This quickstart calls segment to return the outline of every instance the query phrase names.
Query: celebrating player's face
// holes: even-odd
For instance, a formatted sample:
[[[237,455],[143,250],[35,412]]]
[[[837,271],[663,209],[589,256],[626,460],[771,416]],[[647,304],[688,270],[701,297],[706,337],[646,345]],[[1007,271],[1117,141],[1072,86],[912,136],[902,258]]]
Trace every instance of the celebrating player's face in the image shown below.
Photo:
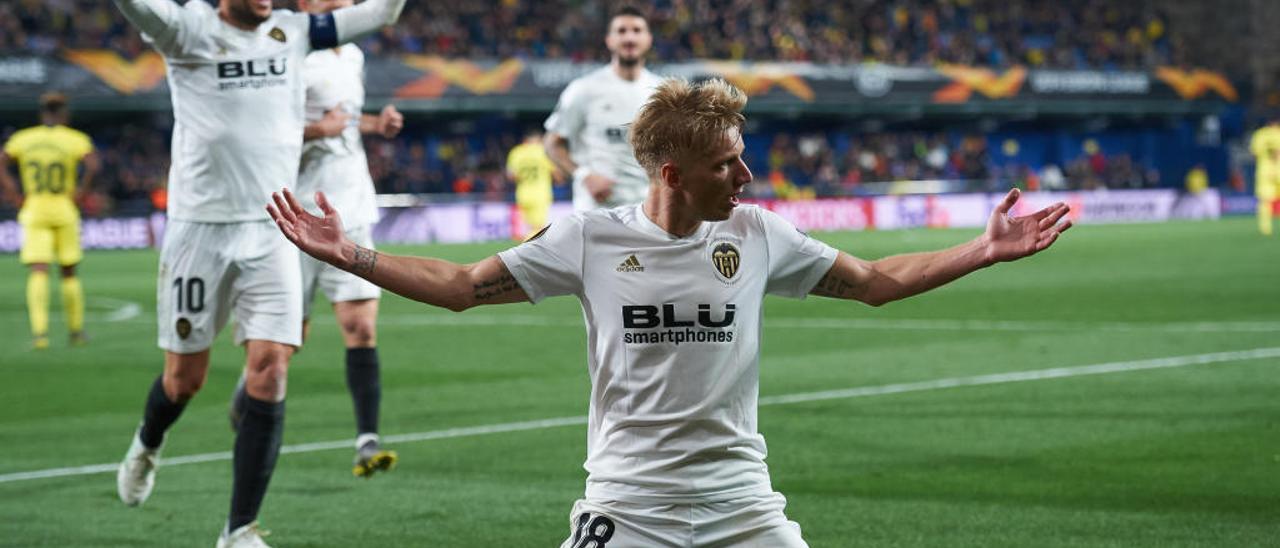
[[[744,146],[740,131],[736,128],[731,128],[724,133],[718,145],[709,153],[701,157],[688,160],[682,164],[682,187],[688,195],[692,206],[703,220],[713,221],[728,219],[732,211],[739,204],[739,196],[752,180],[752,175],[742,158]]]
[[[635,65],[639,63],[652,45],[652,38],[645,18],[629,15],[621,15],[616,17],[611,21],[608,34],[606,38],[606,45],[613,57],[625,65]]]
[[[227,7],[227,12],[236,22],[246,26],[255,26],[265,21],[271,16],[272,8],[272,0],[221,0]]]

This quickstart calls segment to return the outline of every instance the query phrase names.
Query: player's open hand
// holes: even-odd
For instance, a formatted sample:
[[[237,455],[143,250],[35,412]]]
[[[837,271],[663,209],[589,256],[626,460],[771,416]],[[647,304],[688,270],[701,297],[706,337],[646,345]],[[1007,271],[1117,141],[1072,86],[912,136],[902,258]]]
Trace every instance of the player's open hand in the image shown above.
[[[378,132],[384,137],[390,139],[398,135],[402,129],[404,124],[404,118],[394,105],[387,104],[381,111],[378,118]]]
[[[1055,242],[1061,233],[1073,226],[1070,220],[1059,223],[1071,208],[1064,203],[1056,203],[1032,214],[1019,217],[1010,217],[1009,212],[1020,196],[1020,191],[1015,188],[1010,191],[992,213],[984,236],[987,246],[987,258],[990,263],[1015,260],[1034,254],[1047,248]]]
[[[339,215],[329,203],[322,192],[317,192],[316,201],[325,216],[319,217],[311,214],[305,210],[289,190],[284,189],[279,193],[272,193],[273,203],[267,205],[267,210],[287,239],[303,251],[319,260],[334,264],[341,260],[341,251],[347,241]]]

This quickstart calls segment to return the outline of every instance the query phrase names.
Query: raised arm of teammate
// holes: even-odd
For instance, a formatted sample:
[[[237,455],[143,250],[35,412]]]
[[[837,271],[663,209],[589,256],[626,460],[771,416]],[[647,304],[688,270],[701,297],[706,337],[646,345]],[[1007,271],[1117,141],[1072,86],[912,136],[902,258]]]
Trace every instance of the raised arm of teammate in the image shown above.
[[[383,27],[394,24],[398,18],[407,0],[366,0],[353,6],[336,10],[330,13],[335,24],[336,32],[336,44],[342,44],[358,40],[377,31]],[[315,19],[322,16],[313,16],[313,27],[317,24]]]
[[[465,265],[437,259],[391,255],[360,247],[346,237],[339,215],[328,202],[323,193],[317,193],[316,202],[325,216],[319,217],[307,212],[288,189],[273,194],[273,203],[266,208],[286,238],[302,250],[315,258],[350,272],[399,295],[428,304],[459,312],[477,305],[528,302],[528,296],[498,257],[493,255],[479,262]]]
[[[313,49],[323,49],[358,40],[396,22],[405,4],[405,0],[367,0],[359,4],[320,15],[311,15],[310,44]],[[181,31],[180,21],[183,16],[184,8],[171,0],[114,0],[127,19],[141,31],[151,37],[160,49],[164,50],[176,43],[175,39]]]
[[[163,44],[172,44],[179,31],[179,21],[182,16],[183,7],[177,3],[170,0],[113,0],[127,19],[139,30],[152,38],[158,47],[164,48]]]
[[[1007,215],[1021,194],[1013,188],[993,211],[984,233],[972,241],[939,251],[898,255],[870,262],[841,252],[832,267],[810,293],[814,295],[856,300],[875,306],[912,296],[943,285],[979,269],[999,262],[1012,261],[1035,254],[1051,246],[1061,233],[1072,227],[1071,220],[1058,224],[1070,209],[1066,204],[1058,203],[1027,216],[1013,217]]]

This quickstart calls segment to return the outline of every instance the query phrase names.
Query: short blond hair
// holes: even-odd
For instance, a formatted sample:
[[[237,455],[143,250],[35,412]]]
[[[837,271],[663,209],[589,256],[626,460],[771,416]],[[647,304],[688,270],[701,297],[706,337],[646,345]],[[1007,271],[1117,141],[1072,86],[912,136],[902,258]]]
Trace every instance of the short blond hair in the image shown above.
[[[652,177],[657,176],[663,163],[706,154],[715,148],[725,131],[734,128],[741,130],[746,119],[741,112],[747,102],[746,94],[724,80],[717,78],[692,84],[684,79],[666,79],[655,91],[642,108],[631,126],[629,138],[638,162]]]

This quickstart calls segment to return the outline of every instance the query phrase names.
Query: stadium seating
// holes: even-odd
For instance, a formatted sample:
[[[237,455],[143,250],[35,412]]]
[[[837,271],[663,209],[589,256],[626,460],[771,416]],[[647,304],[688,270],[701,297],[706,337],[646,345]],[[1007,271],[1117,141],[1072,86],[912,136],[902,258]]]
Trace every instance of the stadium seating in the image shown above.
[[[1068,69],[1141,69],[1177,62],[1185,55],[1167,17],[1151,1],[1135,2],[1024,0],[951,0],[933,3],[898,0],[840,3],[767,0],[763,2],[704,0],[695,2],[658,2],[651,11],[656,57],[666,60],[701,58],[831,62],[882,62],[900,65],[930,65],[941,62],[993,66],[1021,65]],[[609,3],[597,1],[509,0],[497,4],[451,0],[411,4],[395,27],[366,40],[364,47],[372,53],[429,53],[453,57],[600,60],[608,58],[601,41]],[[111,48],[133,55],[146,47],[110,3],[87,0],[51,2],[23,1],[0,3],[0,52],[21,51],[49,54],[64,48]],[[281,7],[292,7],[292,1],[277,1]]]

